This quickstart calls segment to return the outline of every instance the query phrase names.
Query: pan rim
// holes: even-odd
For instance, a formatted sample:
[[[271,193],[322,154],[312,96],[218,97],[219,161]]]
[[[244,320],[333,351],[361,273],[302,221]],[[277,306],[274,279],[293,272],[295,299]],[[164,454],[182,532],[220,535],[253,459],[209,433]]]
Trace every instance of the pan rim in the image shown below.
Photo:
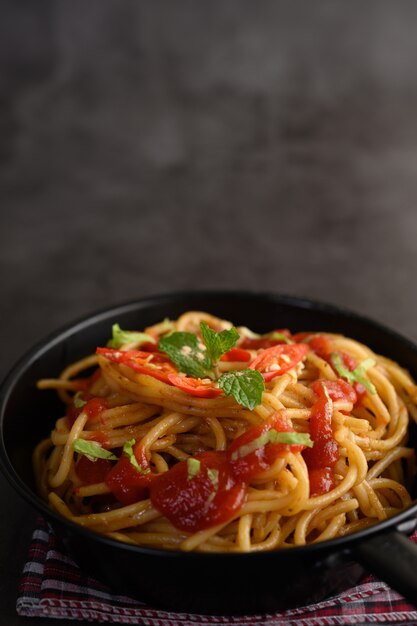
[[[301,554],[326,554],[330,551],[338,551],[350,553],[356,544],[361,542],[370,536],[398,529],[403,523],[411,520],[413,516],[417,516],[417,501],[391,518],[376,523],[369,527],[351,534],[312,544],[259,552],[242,553],[238,552],[229,553],[223,552],[211,553],[162,549],[129,544],[101,535],[63,517],[48,506],[20,477],[15,470],[8,454],[4,439],[4,416],[9,397],[20,378],[35,360],[40,358],[55,345],[63,341],[68,337],[113,315],[146,308],[167,301],[172,303],[183,298],[213,298],[218,297],[262,299],[293,307],[330,313],[345,319],[352,319],[378,330],[402,343],[417,354],[417,345],[406,336],[378,321],[348,308],[317,299],[292,294],[261,290],[202,289],[196,290],[169,291],[126,300],[109,306],[97,308],[59,327],[47,334],[21,355],[0,383],[0,470],[17,493],[35,510],[47,519],[51,518],[60,525],[68,526],[71,530],[87,539],[100,542],[115,548],[138,554],[192,560],[196,559],[209,561],[215,559],[223,559],[240,561],[244,559],[269,559],[284,555],[288,558],[299,558]]]

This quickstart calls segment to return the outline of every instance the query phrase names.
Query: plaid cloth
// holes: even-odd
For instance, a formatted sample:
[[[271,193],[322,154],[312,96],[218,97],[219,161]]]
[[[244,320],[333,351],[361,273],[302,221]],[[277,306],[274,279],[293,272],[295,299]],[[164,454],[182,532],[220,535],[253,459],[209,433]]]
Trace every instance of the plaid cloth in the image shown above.
[[[56,537],[43,519],[39,517],[29,550],[28,560],[24,568],[17,601],[17,613],[22,616],[62,618],[147,626],[189,626],[208,625],[259,626],[322,626],[358,624],[417,624],[417,610],[384,583],[369,576],[360,584],[337,596],[317,604],[285,611],[281,613],[233,617],[169,612],[153,608],[131,598],[114,594],[101,583],[83,573],[69,557],[61,552]],[[417,531],[411,539],[417,542]]]

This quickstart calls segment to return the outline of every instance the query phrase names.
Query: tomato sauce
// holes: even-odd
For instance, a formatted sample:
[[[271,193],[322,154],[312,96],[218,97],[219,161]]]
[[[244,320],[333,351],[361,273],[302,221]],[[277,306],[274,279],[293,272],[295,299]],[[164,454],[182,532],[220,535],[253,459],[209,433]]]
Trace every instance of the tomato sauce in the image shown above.
[[[106,399],[91,396],[87,392],[83,392],[79,397],[85,403],[80,407],[76,407],[74,403],[73,403],[68,406],[66,415],[69,427],[71,428],[78,416],[83,412],[87,413],[89,419],[95,419],[99,417],[103,411],[110,407]]]
[[[331,421],[332,413],[332,399],[341,399],[344,394],[353,392],[353,388],[347,389],[343,381],[326,381],[324,385],[322,381],[317,381],[312,386],[318,398],[311,410],[310,425],[310,434],[314,446],[303,451],[303,456],[309,470],[310,484],[310,496],[316,496],[328,492],[335,486],[334,475],[334,468],[340,456],[338,445],[334,437]],[[329,382],[335,383],[330,387]]]
[[[124,505],[128,505],[141,500],[147,497],[149,485],[155,476],[149,471],[145,474],[145,467],[143,472],[138,471],[136,467],[131,462],[128,456],[124,455],[117,462],[106,476],[105,479],[106,484],[118,501]]]
[[[189,479],[188,464],[186,460],[178,463],[168,471],[157,476],[150,486],[150,496],[153,505],[179,529],[188,532],[196,532],[228,521],[241,507],[245,501],[247,490],[247,483],[232,473],[227,453],[223,451],[207,451],[199,454],[194,457],[200,464],[199,472]]]
[[[112,462],[109,460],[98,458],[93,461],[86,456],[80,456],[80,457],[75,466],[75,472],[83,485],[88,485],[103,482],[108,474],[112,467]]]
[[[299,333],[293,336],[294,339],[298,341],[307,341],[308,344],[311,350],[321,358],[333,366],[331,358],[333,354],[337,354],[341,359],[343,364],[349,371],[353,371],[357,366],[357,361],[352,355],[341,351],[331,352],[329,341],[324,335],[318,335],[314,336],[309,333]],[[355,392],[356,397],[353,403],[356,406],[360,406],[366,394],[366,390],[364,386],[358,382],[354,382],[352,386]]]
[[[290,451],[299,451],[305,448],[301,445],[273,443],[258,443],[260,437],[272,429],[282,432],[294,432],[282,413],[276,413],[268,422],[251,428],[235,440],[228,450],[202,452],[194,456],[191,461],[197,469],[190,473],[190,459],[180,461],[167,471],[159,474],[152,473],[143,449],[138,443],[134,448],[134,454],[141,467],[141,472],[133,465],[126,454],[121,457],[106,476],[105,481],[113,494],[124,505],[136,502],[146,497],[150,497],[153,506],[171,521],[174,526],[186,532],[196,532],[228,521],[239,511],[245,501],[250,481],[271,466],[277,458],[283,456]]]

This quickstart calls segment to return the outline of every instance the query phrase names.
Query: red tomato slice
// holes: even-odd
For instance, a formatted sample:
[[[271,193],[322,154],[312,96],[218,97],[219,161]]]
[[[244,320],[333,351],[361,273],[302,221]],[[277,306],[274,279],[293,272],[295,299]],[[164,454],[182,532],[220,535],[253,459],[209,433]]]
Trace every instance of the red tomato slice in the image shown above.
[[[170,374],[177,374],[177,371],[173,364],[162,354],[154,352],[148,352],[137,350],[130,350],[124,351],[108,348],[97,348],[97,353],[111,361],[119,364],[123,364],[140,373],[154,377],[163,382],[168,383],[168,378]]]
[[[306,344],[281,344],[261,351],[260,353],[249,366],[250,369],[254,369],[261,372],[266,382],[279,375],[281,375],[293,368],[304,358],[309,349]]]
[[[311,386],[316,395],[322,398],[325,394],[323,388],[324,385],[330,398],[335,401],[340,400],[345,400],[355,404],[357,400],[357,394],[354,388],[347,382],[341,379],[333,381],[327,380],[315,380]]]
[[[251,353],[247,350],[239,348],[233,348],[227,352],[222,356],[220,360],[229,362],[240,361],[248,361],[252,358]]]
[[[202,379],[185,376],[181,376],[177,374],[170,374],[168,377],[168,381],[173,385],[185,392],[196,397],[209,398],[213,398],[222,395],[223,391],[218,387],[214,386],[214,382],[209,379]]]

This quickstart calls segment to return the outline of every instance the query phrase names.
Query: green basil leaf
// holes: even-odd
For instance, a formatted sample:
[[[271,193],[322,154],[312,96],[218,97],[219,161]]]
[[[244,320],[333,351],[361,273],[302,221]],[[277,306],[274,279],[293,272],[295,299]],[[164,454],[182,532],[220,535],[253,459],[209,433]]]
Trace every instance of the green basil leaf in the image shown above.
[[[235,370],[227,372],[221,375],[218,381],[219,386],[227,396],[232,395],[239,404],[251,410],[261,403],[262,399],[262,393],[265,387],[264,380],[261,373],[256,370],[246,369],[241,370]]]
[[[94,441],[90,441],[83,439],[78,439],[74,440],[72,446],[75,452],[85,456],[91,461],[95,461],[98,459],[117,460],[117,458],[111,451],[104,449],[101,445]]]

